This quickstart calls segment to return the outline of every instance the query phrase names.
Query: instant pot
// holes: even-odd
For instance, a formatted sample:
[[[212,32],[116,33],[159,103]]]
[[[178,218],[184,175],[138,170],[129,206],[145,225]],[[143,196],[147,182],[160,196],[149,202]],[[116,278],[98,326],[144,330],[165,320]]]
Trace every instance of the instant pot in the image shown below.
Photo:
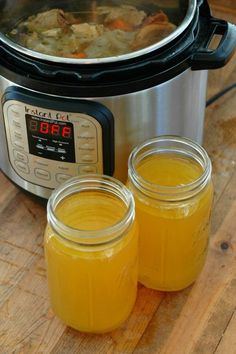
[[[236,43],[236,29],[234,25],[212,17],[209,8],[208,2],[203,0],[175,0],[99,1],[49,1],[7,0],[1,1],[0,28],[0,94],[1,98],[0,117],[0,166],[3,172],[16,184],[27,191],[44,198],[48,198],[55,187],[72,176],[85,173],[104,173],[125,181],[127,173],[127,162],[129,154],[133,147],[147,139],[164,134],[173,134],[187,137],[202,143],[207,82],[207,70],[223,67],[232,56]],[[119,6],[124,4],[135,6],[139,9],[151,13],[159,9],[165,12],[176,27],[171,34],[157,42],[146,47],[126,54],[101,58],[67,58],[45,54],[29,49],[15,42],[8,34],[19,22],[34,14],[56,8],[75,12],[90,11],[99,5]],[[209,47],[214,35],[221,35],[221,40],[217,48],[213,49]]]

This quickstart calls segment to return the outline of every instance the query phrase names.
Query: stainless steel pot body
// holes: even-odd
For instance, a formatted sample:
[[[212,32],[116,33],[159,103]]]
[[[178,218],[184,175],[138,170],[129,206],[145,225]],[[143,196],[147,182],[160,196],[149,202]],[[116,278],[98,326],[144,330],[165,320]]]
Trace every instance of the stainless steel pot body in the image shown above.
[[[207,82],[207,71],[193,71],[190,68],[174,78],[161,84],[145,90],[112,97],[86,98],[87,102],[95,101],[107,107],[114,117],[114,158],[115,166],[113,176],[125,182],[127,175],[127,163],[128,157],[132,149],[139,143],[156,136],[166,134],[173,134],[188,137],[200,143],[202,142],[203,136],[204,117]],[[1,142],[0,151],[0,166],[2,170],[11,180],[24,189],[43,198],[48,198],[53,190],[59,184],[54,178],[50,183],[50,189],[45,185],[44,176],[41,180],[39,174],[36,179],[34,170],[42,169],[40,164],[32,166],[31,160],[26,156],[24,164],[26,165],[27,173],[23,173],[17,169],[17,157],[22,155],[21,150],[18,151],[17,147],[9,144],[10,135],[6,133],[8,126],[1,106],[0,119],[0,138]],[[0,97],[2,101],[5,93],[5,92],[16,85],[3,77],[0,77]],[[65,91],[65,97],[50,96],[45,94],[45,99],[51,100],[53,107],[53,101],[56,99],[64,100],[68,98]],[[49,163],[43,167],[53,179],[53,166]],[[72,98],[75,103],[79,101],[80,97]],[[24,88],[30,95],[32,91],[26,88]],[[70,112],[70,106],[68,106],[66,111]],[[23,121],[24,117],[17,117]],[[34,178],[31,181],[31,174]],[[59,167],[60,162],[56,162]],[[102,168],[100,170],[96,172],[102,172]],[[23,142],[27,145],[27,141]],[[12,149],[15,151],[8,151]]]

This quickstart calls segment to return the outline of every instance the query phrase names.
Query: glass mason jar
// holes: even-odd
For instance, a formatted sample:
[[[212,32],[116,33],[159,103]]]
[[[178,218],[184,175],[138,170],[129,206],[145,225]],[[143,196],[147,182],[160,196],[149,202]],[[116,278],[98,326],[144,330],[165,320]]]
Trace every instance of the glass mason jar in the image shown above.
[[[138,267],[137,263],[138,243],[137,227],[135,221],[134,200],[130,191],[120,182],[110,177],[95,175],[88,175],[81,177],[77,177],[69,180],[53,192],[48,202],[47,212],[48,222],[45,233],[45,251],[48,279],[49,292],[52,308],[57,316],[62,319],[66,325],[81,331],[97,333],[109,331],[119,326],[129,315],[135,302],[137,287]]]
[[[209,225],[213,196],[213,188],[211,178],[212,169],[210,160],[205,150],[199,145],[188,139],[172,136],[161,136],[145,142],[134,149],[129,157],[128,186],[135,197],[136,218],[139,225],[139,281],[147,287],[164,291],[175,291],[185,288],[195,281],[204,265],[207,251],[209,235]]]

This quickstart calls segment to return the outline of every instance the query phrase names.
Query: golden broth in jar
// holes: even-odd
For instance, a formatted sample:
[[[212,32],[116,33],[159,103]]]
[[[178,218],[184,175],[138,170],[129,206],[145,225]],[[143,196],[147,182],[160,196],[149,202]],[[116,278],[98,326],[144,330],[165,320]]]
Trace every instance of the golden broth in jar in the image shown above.
[[[61,202],[54,202],[54,216],[49,217],[49,222],[45,234],[45,250],[47,265],[49,291],[52,308],[57,315],[68,325],[81,331],[97,333],[109,331],[119,326],[129,315],[136,299],[137,277],[137,230],[134,220],[134,214],[132,196],[121,184],[107,177],[97,179],[93,177],[92,183],[87,184],[86,179],[80,178],[78,185],[69,181],[71,188],[59,198]],[[70,192],[75,186],[82,188],[70,194]]]
[[[170,137],[161,137],[143,144],[132,153],[129,162],[129,180],[128,184],[135,197],[136,209],[136,217],[139,224],[140,235],[139,258],[139,279],[145,286],[159,290],[170,291],[183,289],[195,281],[203,267],[206,257],[209,235],[209,225],[213,194],[213,189],[210,177],[211,167],[209,159],[204,150],[186,139]]]

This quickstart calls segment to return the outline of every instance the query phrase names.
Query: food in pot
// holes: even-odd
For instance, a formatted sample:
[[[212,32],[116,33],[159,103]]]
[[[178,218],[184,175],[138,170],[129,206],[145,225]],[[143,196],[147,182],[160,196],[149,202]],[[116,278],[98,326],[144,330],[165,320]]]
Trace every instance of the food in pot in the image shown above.
[[[73,58],[100,58],[121,55],[147,47],[163,39],[175,30],[176,26],[170,22],[165,12],[159,11],[154,14],[148,14],[132,6],[123,5],[121,6],[101,6],[95,7],[93,11],[85,13],[79,12],[65,12],[61,9],[54,9],[31,16],[26,20],[18,24],[8,35],[17,43],[25,47],[35,51],[54,56]]]

